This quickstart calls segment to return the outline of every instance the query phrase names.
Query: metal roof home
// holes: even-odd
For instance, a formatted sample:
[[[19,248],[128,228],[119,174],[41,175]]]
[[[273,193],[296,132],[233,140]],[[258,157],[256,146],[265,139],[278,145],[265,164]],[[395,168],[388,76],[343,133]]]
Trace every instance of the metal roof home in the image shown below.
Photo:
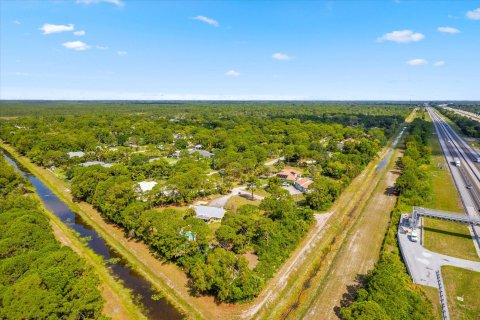
[[[90,162],[86,162],[79,165],[86,167],[87,167],[95,165],[100,165],[106,168],[108,168],[112,167],[112,164],[99,161],[88,161]]]
[[[197,152],[204,157],[210,158],[214,156],[214,154],[205,150],[199,149],[190,149],[189,152],[191,154],[195,153],[196,152]]]
[[[86,154],[85,153],[81,151],[76,151],[78,152],[69,152],[67,153],[70,158],[77,157],[82,157]]]
[[[215,220],[221,220],[225,214],[225,210],[222,208],[213,207],[209,206],[192,206],[196,214],[196,218],[198,218],[206,221]]]
[[[158,183],[154,181],[143,181],[138,183],[139,186],[141,191],[144,192],[151,191]]]

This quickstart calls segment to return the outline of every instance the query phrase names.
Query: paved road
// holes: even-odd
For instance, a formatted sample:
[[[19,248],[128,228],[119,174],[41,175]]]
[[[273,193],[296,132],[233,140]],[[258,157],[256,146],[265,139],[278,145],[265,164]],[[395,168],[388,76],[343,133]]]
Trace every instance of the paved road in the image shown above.
[[[410,274],[412,277],[415,283],[438,288],[438,283],[435,271],[444,266],[452,266],[480,272],[480,262],[476,262],[457,258],[433,252],[424,248],[419,242],[411,242],[406,233],[402,233],[399,227],[398,237],[401,250]],[[403,220],[401,225],[409,226]]]
[[[209,205],[214,207],[223,208],[226,204],[230,198],[236,195],[241,195],[246,197],[250,197],[251,196],[251,192],[246,191],[245,192],[246,188],[245,186],[241,186],[239,187],[233,188],[231,192],[228,194],[216,199],[212,200]],[[264,198],[263,196],[255,195],[254,193],[254,198],[257,200],[263,200]]]
[[[478,164],[473,161],[477,156],[475,151],[463,141],[463,139],[455,133],[453,129],[441,118],[435,110],[431,108],[426,108],[434,122],[439,141],[443,151],[456,186],[460,196],[467,215],[474,217],[479,217],[478,211],[480,208],[480,173],[477,166]],[[475,247],[480,257],[480,238],[479,240],[480,231],[480,227],[469,227],[470,231],[474,240]],[[454,159],[460,159],[460,168],[454,165]],[[467,185],[470,185],[472,188],[468,190]]]
[[[270,161],[265,162],[266,167],[267,166],[270,166],[275,164],[280,161],[283,161],[285,159],[282,155],[282,157],[277,158]]]
[[[303,193],[297,189],[293,186],[289,185],[290,186],[282,186],[282,188],[286,190],[292,195],[298,195]]]

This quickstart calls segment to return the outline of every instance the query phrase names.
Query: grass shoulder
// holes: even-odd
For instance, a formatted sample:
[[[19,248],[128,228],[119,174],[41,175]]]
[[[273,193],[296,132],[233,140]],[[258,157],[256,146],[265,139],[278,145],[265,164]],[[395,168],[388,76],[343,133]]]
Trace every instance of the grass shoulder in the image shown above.
[[[448,267],[442,267],[442,274],[447,293],[448,305],[451,319],[472,320],[477,319],[480,314],[480,304],[477,302],[480,301],[480,280],[480,273],[464,269],[447,266]]]

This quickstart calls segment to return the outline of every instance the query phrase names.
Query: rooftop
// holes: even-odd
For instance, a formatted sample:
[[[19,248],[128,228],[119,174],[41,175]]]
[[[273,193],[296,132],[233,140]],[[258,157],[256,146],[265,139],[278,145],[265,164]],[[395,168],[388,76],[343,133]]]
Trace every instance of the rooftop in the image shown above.
[[[141,181],[143,182],[139,182],[138,184],[142,192],[147,192],[152,190],[158,183],[154,181]]]
[[[77,151],[75,152],[69,152],[67,153],[70,158],[77,157],[82,157],[86,154],[85,153],[81,151]]]
[[[112,164],[103,162],[101,161],[88,161],[90,162],[86,162],[79,165],[86,167],[87,167],[95,165],[101,165],[103,167],[108,168],[112,167]]]
[[[226,211],[222,208],[213,207],[209,206],[193,206],[191,207],[195,210],[196,216],[197,218],[204,219],[208,219],[208,220],[212,218],[217,219],[222,219]]]

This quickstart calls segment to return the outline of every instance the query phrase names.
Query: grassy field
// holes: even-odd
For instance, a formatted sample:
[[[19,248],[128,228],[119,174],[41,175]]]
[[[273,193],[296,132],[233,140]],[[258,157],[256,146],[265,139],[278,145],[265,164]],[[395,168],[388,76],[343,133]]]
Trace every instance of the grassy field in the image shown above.
[[[480,273],[463,269],[459,269],[454,267],[442,267],[442,274],[447,293],[448,306],[451,319],[464,320],[474,320],[480,318]]]
[[[466,226],[456,223],[429,219],[425,219],[424,228],[425,232],[424,241],[424,246],[429,250],[451,256],[474,261],[480,261],[476,251],[469,231]]]
[[[440,253],[460,258],[479,261],[468,227],[460,224],[430,219],[424,219],[424,246],[428,249]],[[432,197],[425,207],[454,212],[463,213],[464,211],[459,195],[447,165],[436,134],[432,134],[430,141],[432,148],[431,170],[432,178]]]
[[[252,200],[245,197],[239,196],[232,196],[227,202],[224,208],[227,210],[235,212],[238,208],[242,206],[242,205],[249,204],[257,206],[260,205],[261,201],[259,200]]]
[[[433,307],[433,313],[437,320],[438,319],[442,319],[442,314],[441,305],[439,297],[439,292],[437,288],[426,286],[421,285],[420,287],[427,297],[432,303]]]

